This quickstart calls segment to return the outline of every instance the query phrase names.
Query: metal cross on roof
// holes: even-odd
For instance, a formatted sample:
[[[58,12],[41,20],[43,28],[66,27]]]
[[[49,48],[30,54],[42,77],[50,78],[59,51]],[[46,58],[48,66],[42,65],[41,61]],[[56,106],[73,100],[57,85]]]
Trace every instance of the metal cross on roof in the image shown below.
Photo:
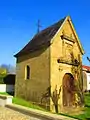
[[[37,33],[41,32],[40,31],[41,26],[42,27],[40,24],[40,20],[38,20],[37,27]]]

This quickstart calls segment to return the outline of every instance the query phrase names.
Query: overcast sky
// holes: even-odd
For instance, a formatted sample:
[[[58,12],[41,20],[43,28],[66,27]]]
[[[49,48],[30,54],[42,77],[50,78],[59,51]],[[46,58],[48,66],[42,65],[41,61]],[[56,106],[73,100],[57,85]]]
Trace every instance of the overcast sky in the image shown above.
[[[68,15],[70,15],[74,24],[76,30],[81,42],[84,49],[85,50],[85,54],[83,58],[83,64],[90,65],[86,58],[88,55],[90,58],[90,0],[0,0],[0,64],[10,64],[15,65],[16,63],[15,58],[12,56],[15,54],[23,47],[27,44],[32,37],[36,34],[37,30],[37,24],[38,18],[41,22],[42,29],[43,29],[47,27],[56,22],[62,18]]]

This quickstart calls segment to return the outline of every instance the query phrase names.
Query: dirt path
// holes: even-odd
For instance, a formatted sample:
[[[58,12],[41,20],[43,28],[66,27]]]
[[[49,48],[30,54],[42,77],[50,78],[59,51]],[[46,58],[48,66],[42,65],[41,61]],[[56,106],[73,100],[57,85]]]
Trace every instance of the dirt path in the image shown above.
[[[40,120],[40,119],[28,116],[29,115],[25,115],[16,111],[12,110],[8,108],[2,107],[0,107],[0,120]]]

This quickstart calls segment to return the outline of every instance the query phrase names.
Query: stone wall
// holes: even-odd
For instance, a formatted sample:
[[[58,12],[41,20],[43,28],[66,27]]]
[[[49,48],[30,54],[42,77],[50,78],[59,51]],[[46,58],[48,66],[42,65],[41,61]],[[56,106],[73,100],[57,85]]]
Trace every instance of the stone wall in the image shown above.
[[[68,20],[67,20],[61,28],[57,33],[52,40],[52,43],[50,47],[50,56],[51,60],[50,65],[50,71],[51,75],[50,79],[51,85],[51,93],[52,95],[54,90],[55,92],[55,88],[57,85],[57,90],[59,94],[59,89],[61,85],[62,87],[62,82],[63,78],[66,73],[71,73],[76,80],[81,79],[81,64],[78,66],[73,65],[69,64],[66,64],[69,62],[71,62],[76,59],[80,63],[82,63],[82,55],[79,44],[78,43],[77,38],[76,38],[74,33],[75,31],[73,32],[72,28]],[[61,87],[61,91],[58,102],[59,107],[59,111],[61,110],[63,98],[62,96],[63,96],[62,88]],[[68,36],[71,40],[72,39],[73,42],[72,42],[68,40],[60,38],[62,37],[60,36],[64,35]],[[51,110],[55,112],[55,109],[54,104],[51,98],[50,107],[51,105]],[[58,59],[65,61],[67,62],[65,63],[64,62],[62,63],[63,62],[58,63]],[[73,58],[70,57],[72,57],[70,53],[74,54],[73,55]],[[78,57],[79,55],[79,59]]]
[[[49,52],[49,48],[45,47],[41,49],[31,53],[24,56],[22,56],[17,59],[17,63],[16,78],[15,95],[19,97],[26,98],[24,99],[29,100],[35,102],[39,102],[39,103],[41,102],[41,98],[42,96],[46,91],[46,90],[50,85],[50,64],[49,66],[50,62]],[[25,67],[26,65],[30,66],[30,78],[29,80],[25,80]],[[48,102],[49,104],[49,99]]]

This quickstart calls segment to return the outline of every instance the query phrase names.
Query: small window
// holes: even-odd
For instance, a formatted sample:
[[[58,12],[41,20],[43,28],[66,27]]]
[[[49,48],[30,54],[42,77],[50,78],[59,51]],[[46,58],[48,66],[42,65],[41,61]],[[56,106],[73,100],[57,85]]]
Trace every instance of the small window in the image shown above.
[[[80,63],[80,54],[78,54],[78,60]]]
[[[27,65],[25,68],[25,79],[30,79],[30,67]]]

